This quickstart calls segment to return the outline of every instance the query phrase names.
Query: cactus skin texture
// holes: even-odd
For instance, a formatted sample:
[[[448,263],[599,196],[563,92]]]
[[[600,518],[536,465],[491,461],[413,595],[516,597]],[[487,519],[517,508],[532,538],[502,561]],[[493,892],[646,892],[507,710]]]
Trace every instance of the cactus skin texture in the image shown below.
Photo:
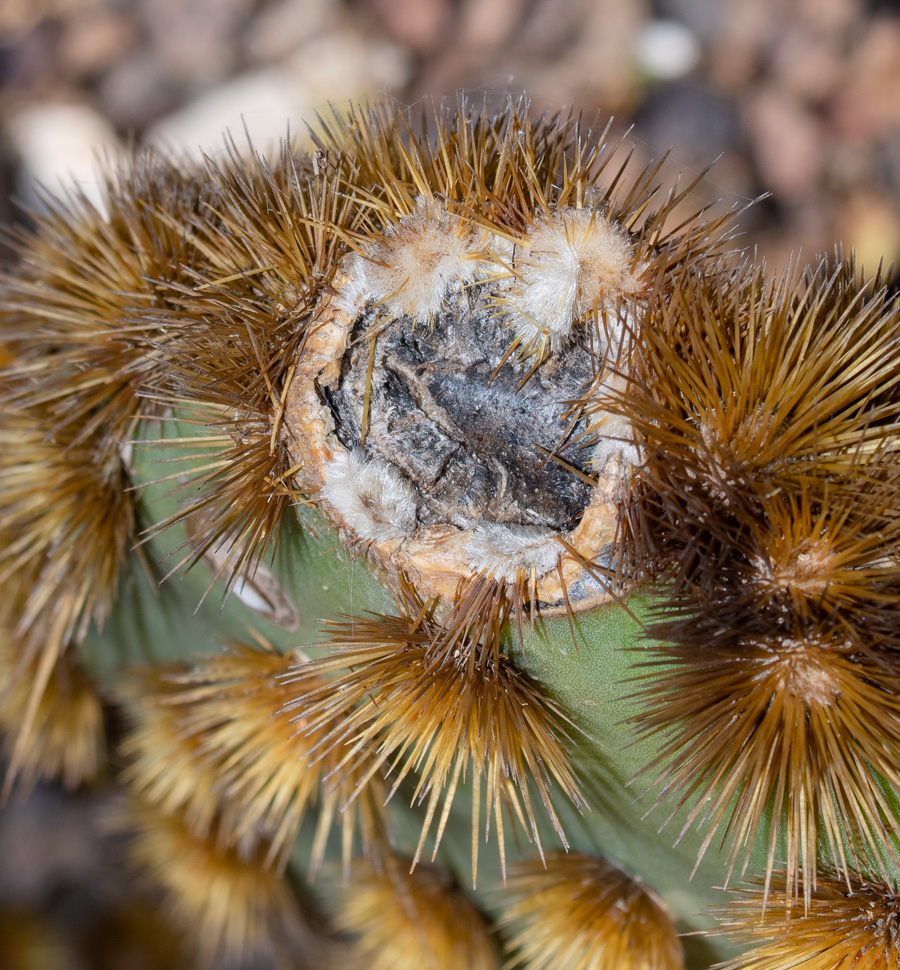
[[[287,146],[269,162],[238,150],[200,167],[142,154],[107,175],[104,211],[78,196],[45,202],[0,289],[0,658],[8,791],[50,777],[73,787],[106,772],[126,789],[121,815],[137,870],[154,883],[200,966],[228,966],[256,956],[278,967],[529,968],[533,970],[762,970],[900,967],[897,822],[900,785],[900,420],[900,306],[842,254],[774,277],[735,249],[732,220],[692,209],[692,185],[657,186],[658,166],[634,173],[626,148],[569,116],[532,119],[524,100],[493,116],[459,101],[416,118],[385,102],[319,124],[311,152]],[[121,709],[116,728],[104,736],[104,707]]]

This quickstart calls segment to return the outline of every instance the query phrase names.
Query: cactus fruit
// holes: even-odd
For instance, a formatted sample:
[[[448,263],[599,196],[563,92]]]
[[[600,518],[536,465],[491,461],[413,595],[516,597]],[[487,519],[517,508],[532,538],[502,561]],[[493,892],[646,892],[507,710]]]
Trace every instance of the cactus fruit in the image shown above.
[[[842,254],[774,278],[734,246],[734,212],[714,216],[692,202],[695,185],[659,187],[660,163],[635,173],[626,146],[566,115],[532,119],[524,100],[493,116],[459,101],[416,119],[385,102],[318,124],[310,152],[287,144],[271,162],[232,147],[224,161],[189,165],[143,152],[107,176],[102,210],[80,196],[51,200],[21,235],[0,292],[0,578],[6,790],[49,777],[73,786],[96,775],[110,750],[136,866],[163,891],[166,910],[208,966],[266,953],[275,966],[699,970],[724,959],[731,970],[897,966],[900,709],[900,464],[897,460],[900,305]],[[123,713],[104,735],[103,709]]]

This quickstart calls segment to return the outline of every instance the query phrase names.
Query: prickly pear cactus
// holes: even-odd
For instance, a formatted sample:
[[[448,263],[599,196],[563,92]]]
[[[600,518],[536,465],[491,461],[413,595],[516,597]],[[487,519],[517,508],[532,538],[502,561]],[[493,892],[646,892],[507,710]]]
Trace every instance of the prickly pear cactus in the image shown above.
[[[633,172],[626,149],[568,116],[533,120],[522,102],[493,117],[459,102],[416,120],[386,103],[322,124],[311,152],[287,148],[271,162],[240,153],[199,167],[143,154],[109,175],[102,210],[77,195],[46,203],[1,285],[0,611],[9,787],[55,777],[73,786],[99,772],[111,748],[134,865],[159,888],[167,911],[207,967],[263,955],[279,967],[610,970],[861,968],[900,967],[898,876],[900,516],[897,457],[900,308],[842,255],[774,277],[735,250],[731,220],[691,208],[693,185],[657,185],[659,167]],[[104,738],[104,709],[120,710],[119,726]]]

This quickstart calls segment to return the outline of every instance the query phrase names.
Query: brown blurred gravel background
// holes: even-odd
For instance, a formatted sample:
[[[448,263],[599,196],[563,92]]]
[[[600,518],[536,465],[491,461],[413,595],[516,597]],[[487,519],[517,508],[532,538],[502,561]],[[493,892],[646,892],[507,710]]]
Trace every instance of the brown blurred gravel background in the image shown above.
[[[721,157],[702,191],[730,205],[770,193],[743,218],[744,237],[777,271],[794,252],[806,261],[838,244],[857,250],[868,270],[900,257],[900,10],[895,3],[855,0],[163,0],[0,0],[0,224],[17,219],[10,195],[32,204],[34,178],[53,188],[71,175],[89,192],[95,156],[129,144],[149,143],[191,151],[221,148],[221,132],[228,127],[242,140],[245,125],[257,146],[301,125],[316,110],[389,91],[404,105],[466,89],[474,99],[495,103],[526,90],[536,111],[568,109],[614,116],[617,132],[632,127],[640,156],[672,149],[673,166],[690,173]],[[131,877],[122,867],[118,843],[103,827],[110,799],[103,784],[72,797],[43,786],[28,802],[16,798],[0,816],[0,970],[139,970],[179,966],[174,943],[142,902]]]
[[[797,250],[807,259],[840,243],[858,250],[866,266],[896,259],[900,243],[900,17],[895,3],[858,0],[361,0],[0,0],[0,140],[6,188],[29,199],[28,181],[35,176],[50,183],[69,172],[88,176],[94,150],[135,140],[208,149],[221,144],[221,130],[247,125],[257,144],[296,128],[318,108],[389,91],[403,104],[464,89],[493,101],[526,90],[537,110],[566,108],[615,115],[619,130],[634,124],[634,135],[650,152],[671,148],[679,167],[696,170],[722,154],[712,176],[713,187],[728,203],[772,193],[747,219],[748,238],[776,267]]]

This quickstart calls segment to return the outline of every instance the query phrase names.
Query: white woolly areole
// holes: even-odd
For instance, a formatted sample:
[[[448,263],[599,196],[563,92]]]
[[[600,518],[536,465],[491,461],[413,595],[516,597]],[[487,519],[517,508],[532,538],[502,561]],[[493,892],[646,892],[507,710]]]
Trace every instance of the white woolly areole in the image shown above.
[[[602,471],[611,458],[618,457],[630,466],[638,463],[638,453],[633,439],[631,422],[623,416],[607,412],[603,412],[594,416],[596,421],[592,426],[598,433],[600,437],[592,453],[590,464],[597,471]]]
[[[601,337],[613,345],[618,343],[616,305],[620,300],[637,295],[640,290],[640,267],[634,267],[634,253],[627,233],[597,210],[588,208],[558,210],[538,224],[517,249],[512,263],[513,278],[502,300],[512,313],[516,332],[526,346],[549,344],[551,350],[557,350],[566,344],[576,323],[588,317],[597,317]]]
[[[429,323],[453,288],[473,281],[479,272],[484,232],[475,229],[471,223],[451,213],[437,200],[419,197],[415,211],[403,217],[367,248],[364,256],[354,258],[351,268],[356,278],[350,289],[365,293],[366,299],[383,304],[393,317],[406,316],[418,323]]]
[[[381,542],[406,537],[415,530],[417,502],[413,487],[393,465],[376,458],[366,459],[360,452],[338,454],[327,466],[322,494],[355,533],[363,540]]]
[[[358,254],[354,254],[343,261],[342,268],[347,278],[339,288],[333,300],[333,305],[354,319],[361,314],[365,306],[369,289],[366,278],[367,261]]]
[[[626,465],[639,465],[639,454],[634,439],[634,433],[631,421],[623,415],[610,411],[597,409],[591,413],[591,431],[597,435],[598,439],[592,453],[590,464],[595,471],[602,472],[611,458],[618,458]],[[627,382],[622,376],[613,374],[606,377],[601,388],[608,392],[614,391],[623,395],[627,388]]]
[[[474,570],[488,572],[498,579],[512,581],[520,570],[529,575],[533,573],[540,577],[555,567],[563,550],[552,531],[533,526],[519,525],[508,525],[493,523],[476,527],[472,539],[466,544],[465,551]]]

